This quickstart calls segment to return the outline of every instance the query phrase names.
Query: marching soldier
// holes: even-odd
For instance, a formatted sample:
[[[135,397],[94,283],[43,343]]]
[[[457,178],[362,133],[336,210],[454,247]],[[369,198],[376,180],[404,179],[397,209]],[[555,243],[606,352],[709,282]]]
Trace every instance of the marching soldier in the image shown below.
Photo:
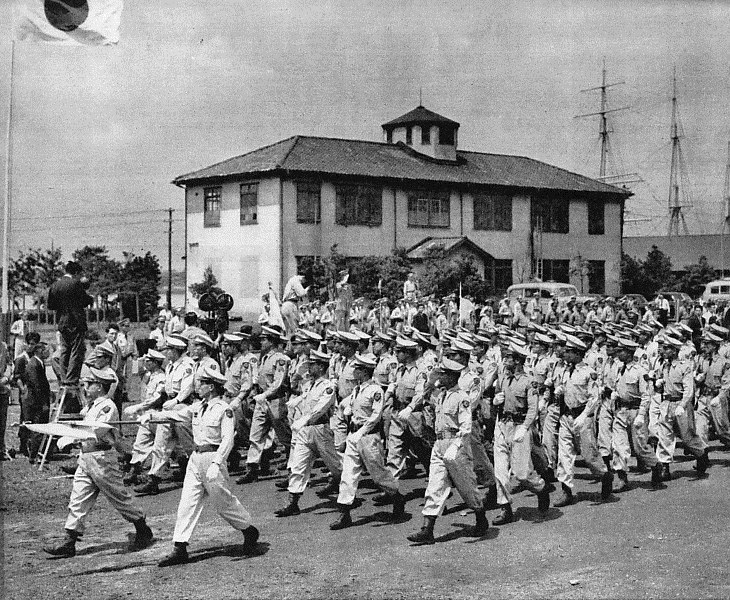
[[[407,537],[408,540],[420,545],[435,543],[433,532],[436,520],[442,514],[451,491],[452,487],[456,488],[468,506],[475,511],[476,525],[470,534],[477,536],[485,535],[489,526],[486,518],[483,493],[478,488],[472,460],[471,445],[468,440],[471,431],[472,419],[472,410],[469,398],[459,389],[458,382],[459,374],[466,367],[445,357],[438,367],[439,385],[442,389],[435,400],[436,410],[436,420],[435,429],[437,438],[432,451],[427,489],[425,493],[426,500],[423,511],[424,521],[421,530]]]
[[[253,377],[252,366],[242,351],[242,346],[244,339],[241,334],[232,334],[224,333],[220,343],[222,358],[222,365],[227,381],[227,385],[231,392],[229,404],[236,418],[236,435],[234,441],[234,447],[228,458],[229,471],[233,471],[239,467],[241,456],[240,450],[249,439],[251,413],[247,401],[253,387]]]
[[[505,374],[498,379],[495,391],[494,405],[498,405],[494,444],[494,464],[495,474],[500,485],[497,486],[497,501],[501,508],[501,513],[493,521],[493,525],[503,525],[513,521],[513,514],[509,489],[511,474],[527,489],[535,493],[538,498],[538,507],[541,512],[546,512],[550,505],[549,487],[535,470],[531,458],[531,447],[533,439],[533,427],[537,420],[538,389],[533,386],[533,379],[524,372],[524,364],[529,355],[528,351],[513,344],[504,355]]]
[[[291,473],[288,484],[289,502],[286,507],[275,512],[276,516],[283,517],[298,515],[300,511],[298,503],[308,484],[312,467],[316,458],[321,458],[333,476],[332,492],[339,489],[342,468],[334,443],[334,436],[329,424],[329,414],[336,401],[335,385],[325,377],[331,356],[312,349],[308,359],[308,374],[312,379],[305,384],[306,388],[300,400],[294,408],[296,416],[292,424],[293,439],[292,454],[290,462]],[[325,495],[330,491],[326,489],[317,495]]]
[[[125,519],[133,523],[137,532],[129,550],[135,551],[148,547],[153,543],[153,534],[146,523],[144,513],[124,487],[115,449],[122,449],[116,428],[94,428],[96,439],[82,441],[69,504],[69,513],[65,525],[65,537],[61,545],[43,548],[45,552],[56,557],[74,557],[76,552],[75,543],[84,534],[86,518],[101,492]],[[119,414],[113,401],[108,395],[113,379],[101,371],[91,367],[89,376],[83,380],[86,398],[89,403],[83,421],[105,423],[119,420]],[[59,447],[69,446],[74,441],[67,438],[60,438],[58,442]]]
[[[401,519],[405,513],[405,498],[400,492],[399,484],[385,464],[383,447],[380,432],[384,402],[382,388],[373,380],[373,373],[376,365],[374,355],[356,356],[354,374],[357,381],[357,385],[343,403],[343,414],[348,421],[348,433],[345,444],[341,479],[337,503],[341,517],[330,525],[330,529],[335,530],[343,529],[352,525],[350,511],[356,495],[360,478],[365,468],[375,484],[393,499],[393,519]]]
[[[228,455],[233,446],[235,431],[235,421],[233,412],[223,398],[224,390],[227,380],[220,372],[204,366],[198,376],[200,399],[176,413],[175,418],[182,418],[191,424],[195,449],[188,462],[178,509],[173,539],[174,545],[173,552],[157,564],[162,567],[189,562],[187,546],[200,517],[205,496],[210,496],[211,501],[218,514],[234,528],[241,531],[244,536],[243,554],[250,554],[255,550],[259,535],[258,529],[252,525],[250,515],[231,491],[226,464]],[[164,418],[167,414],[163,411],[158,415]]]
[[[730,389],[730,359],[720,355],[719,350],[722,338],[710,332],[706,332],[702,338],[703,354],[698,361],[698,369],[696,378],[699,384],[698,407],[695,413],[697,432],[706,445],[709,440],[709,425],[711,422],[719,439],[726,448],[730,447],[730,423],[728,419],[728,396]]]
[[[597,440],[599,451],[607,469],[612,470],[611,460],[613,444],[612,440],[613,436],[615,409],[616,388],[619,371],[623,365],[616,357],[618,350],[618,338],[611,336],[606,336],[606,343],[604,347],[605,356],[602,362],[597,360],[594,368],[599,374],[599,388],[600,400],[598,408],[598,435]]]

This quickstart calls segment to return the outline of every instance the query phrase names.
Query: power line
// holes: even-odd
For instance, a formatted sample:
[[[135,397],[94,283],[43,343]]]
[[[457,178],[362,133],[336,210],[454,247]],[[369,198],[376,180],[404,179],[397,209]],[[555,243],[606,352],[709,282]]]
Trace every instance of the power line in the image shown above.
[[[162,220],[153,220],[111,223],[96,223],[92,225],[63,226],[63,231],[81,229],[88,229],[92,230],[99,227],[118,227],[128,225],[150,224],[161,223],[168,223],[168,219]],[[53,224],[46,227],[28,229],[18,228],[14,228],[14,232],[34,232],[49,231],[57,228]],[[172,222],[183,222],[185,219],[176,219]]]
[[[14,217],[14,220],[39,220],[56,219],[79,218],[113,217],[122,217],[128,215],[143,214],[163,212],[167,212],[167,209],[146,209],[148,210],[130,211],[120,212],[98,213],[68,214],[34,216]]]

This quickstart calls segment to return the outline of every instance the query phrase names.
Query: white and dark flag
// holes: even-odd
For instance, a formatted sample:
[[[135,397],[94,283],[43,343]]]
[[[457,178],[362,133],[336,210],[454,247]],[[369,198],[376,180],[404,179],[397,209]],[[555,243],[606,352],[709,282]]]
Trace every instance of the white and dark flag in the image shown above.
[[[17,0],[15,8],[15,38],[19,41],[30,41],[72,45],[111,45],[119,42],[119,31],[123,4],[123,0]]]

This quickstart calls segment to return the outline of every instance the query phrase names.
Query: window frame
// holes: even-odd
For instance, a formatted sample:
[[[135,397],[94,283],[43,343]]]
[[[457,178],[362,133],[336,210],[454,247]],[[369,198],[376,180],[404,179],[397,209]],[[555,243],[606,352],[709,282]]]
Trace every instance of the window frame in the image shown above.
[[[563,283],[570,284],[570,259],[543,259],[543,281],[548,282]],[[564,270],[565,279],[559,279],[555,277],[556,267],[559,267],[558,271],[559,275],[563,275],[560,271]]]
[[[430,126],[425,125],[421,125],[421,145],[431,145],[431,135]]]
[[[587,219],[588,223],[587,226],[589,235],[605,235],[605,203],[597,201],[588,201]],[[600,208],[600,217],[597,212]]]
[[[570,200],[566,198],[562,198],[553,196],[533,196],[531,199],[531,212],[532,228],[535,229],[539,217],[542,216],[542,233],[557,234],[570,234]]]
[[[601,260],[589,260],[588,283],[588,293],[605,294],[605,261]],[[597,273],[601,273],[602,277],[600,285],[594,285],[596,282],[595,278]]]
[[[239,222],[240,226],[256,225],[258,223],[257,219],[258,213],[258,195],[259,181],[253,182],[244,182],[239,184]],[[255,201],[254,203],[248,202],[244,208],[244,197],[249,198],[253,197]],[[248,188],[250,190],[244,193],[244,188]],[[250,220],[245,218],[247,215],[252,217]],[[250,189],[255,190],[255,193],[251,193]],[[248,211],[244,211],[245,207]]]
[[[322,183],[318,181],[305,180],[295,181],[296,189],[296,222],[304,224],[321,224],[321,195]],[[306,212],[302,209],[303,196],[307,195],[307,201],[311,202],[315,194],[316,187],[316,200],[314,200],[314,209],[309,208]],[[300,189],[300,186],[310,188],[308,189]],[[312,212],[314,213],[314,217],[309,217]]]
[[[452,226],[450,220],[451,202],[451,193],[447,190],[431,190],[422,189],[409,191],[407,195],[407,227],[412,228],[441,229],[448,229]],[[425,219],[419,215],[425,214]]]
[[[476,193],[472,196],[473,202],[473,229],[477,231],[512,231],[513,213],[513,197],[508,194],[498,194],[486,193]]]
[[[335,224],[347,227],[355,225],[373,227],[382,226],[382,187],[376,185],[363,183],[335,183]],[[345,205],[341,205],[344,199]],[[363,218],[366,214],[368,218]]]
[[[222,200],[222,186],[203,187],[203,224],[204,228],[221,227]],[[217,206],[215,209],[209,208],[209,202],[213,203]]]

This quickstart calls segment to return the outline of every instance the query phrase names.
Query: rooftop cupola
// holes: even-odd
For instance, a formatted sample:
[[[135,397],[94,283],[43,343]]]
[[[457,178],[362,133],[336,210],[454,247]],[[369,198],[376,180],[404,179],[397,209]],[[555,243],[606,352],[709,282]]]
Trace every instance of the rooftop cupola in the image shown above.
[[[390,143],[403,142],[417,152],[439,160],[457,161],[456,155],[459,123],[433,112],[419,105],[417,108],[397,118],[382,125],[385,142]]]

